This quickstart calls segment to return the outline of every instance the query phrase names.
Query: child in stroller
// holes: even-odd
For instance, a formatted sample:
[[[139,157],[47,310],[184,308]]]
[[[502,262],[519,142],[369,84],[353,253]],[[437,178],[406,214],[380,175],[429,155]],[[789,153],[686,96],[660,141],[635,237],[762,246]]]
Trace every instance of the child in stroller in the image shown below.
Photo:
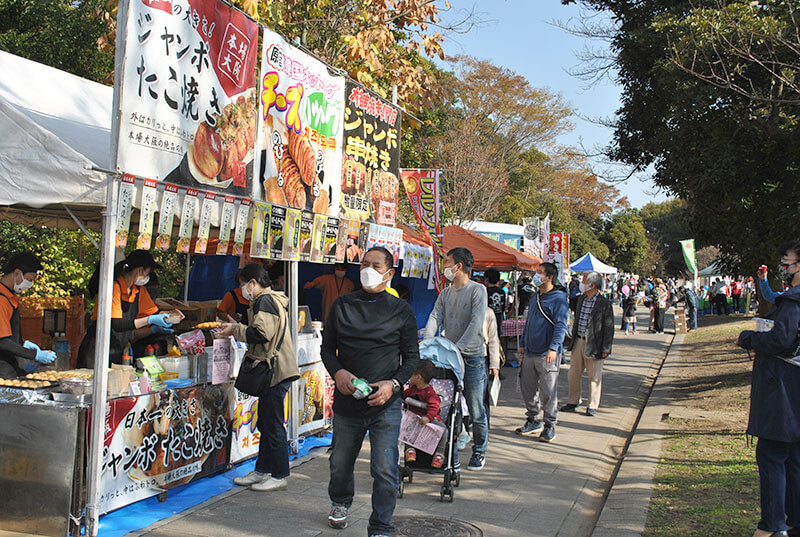
[[[430,383],[436,372],[433,362],[427,359],[422,359],[409,381],[410,386],[403,391],[403,400],[408,410],[419,416],[419,420],[422,425],[433,423],[440,426],[446,430],[446,427],[440,418],[441,399]],[[438,469],[442,467],[444,460],[444,450],[447,439],[447,434],[443,434],[433,455],[431,466]],[[405,462],[414,462],[418,459],[415,447],[408,446],[405,451]]]

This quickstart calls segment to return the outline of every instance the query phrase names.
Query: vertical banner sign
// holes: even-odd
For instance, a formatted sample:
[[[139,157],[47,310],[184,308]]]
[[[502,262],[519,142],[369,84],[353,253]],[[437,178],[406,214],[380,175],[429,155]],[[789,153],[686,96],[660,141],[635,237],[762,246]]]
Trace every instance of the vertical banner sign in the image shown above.
[[[269,244],[268,246],[271,214],[272,208],[271,204],[259,202],[255,202],[254,217],[252,229],[250,258],[269,258]],[[237,236],[240,230],[237,226]]]
[[[236,256],[242,256],[244,253],[244,248],[251,204],[251,199],[242,199],[237,213],[235,234],[234,238],[233,255]]]
[[[340,214],[343,218],[372,222],[394,227],[398,208],[401,114],[397,107],[365,90],[349,80],[345,86],[344,137],[344,149],[342,174]]]
[[[689,239],[680,241],[682,251],[686,266],[693,278],[695,278],[697,271],[697,267],[695,245],[694,239]]]
[[[258,178],[254,193],[272,203],[321,214],[337,215],[339,210],[342,152],[342,131],[344,104],[344,77],[329,75],[326,65],[287,43],[281,36],[264,28],[259,95],[258,138],[256,153],[257,170],[264,170],[263,177]]]
[[[327,217],[323,215],[315,214],[312,232],[312,241],[310,257],[310,261],[316,263],[322,263],[324,259],[323,249],[326,236],[327,221]]]
[[[178,186],[173,184],[166,184],[165,189],[162,195],[162,200],[158,228],[158,234],[155,245],[156,249],[164,251],[169,250],[173,226],[174,213],[178,202]]]
[[[125,32],[126,46],[120,104],[118,166],[121,170],[189,187],[199,187],[235,195],[247,195],[252,185],[257,100],[255,67],[257,59],[258,25],[240,12],[217,0],[129,0],[128,21],[121,22],[118,31]]]
[[[415,215],[420,226],[430,237],[434,248],[434,261],[436,269],[433,274],[433,280],[438,293],[444,288],[444,279],[443,272],[444,268],[443,227],[441,221],[440,170],[400,170],[402,181]]]
[[[124,248],[127,244],[134,198],[136,194],[135,179],[133,175],[128,174],[124,174],[121,180],[118,201],[117,227],[115,244],[117,248]]]
[[[216,200],[216,194],[212,192],[205,192],[204,199],[202,204],[196,244],[194,253],[199,254],[205,254],[207,250],[209,236],[212,219],[218,207]]]
[[[157,182],[152,179],[144,179],[144,186],[142,192],[142,196],[139,227],[139,234],[137,240],[137,249],[149,250],[152,243],[152,233],[155,213],[157,192]]]
[[[569,235],[562,233],[549,233],[549,251],[547,260],[555,264],[558,270],[558,279],[561,284],[566,284],[569,279]]]
[[[198,201],[199,190],[188,188],[184,200],[179,231],[179,238],[176,249],[178,253],[189,253],[190,245],[194,222],[194,218]]]
[[[217,255],[227,255],[229,251],[230,238],[231,232],[234,222],[233,222],[235,210],[234,204],[235,198],[231,196],[225,196],[222,208],[222,214],[220,220],[220,227],[219,238],[217,248]]]
[[[259,449],[260,439],[260,434],[257,428],[258,406],[258,398],[240,392],[234,388],[232,384],[229,384],[230,401],[231,405],[229,411],[232,417],[231,428],[231,447],[230,462],[233,464],[257,454]]]
[[[310,257],[312,242],[312,235],[314,218],[314,214],[309,211],[303,211],[301,218],[300,243],[300,248],[299,261],[309,261]]]
[[[298,261],[300,258],[300,239],[302,214],[300,210],[294,209],[288,209],[286,212],[283,240],[283,259],[287,261]]]
[[[542,222],[541,234],[543,245],[543,253],[542,257],[543,259],[547,257],[549,252],[550,224],[550,214],[548,213]]]
[[[271,208],[271,215],[269,225],[269,232],[265,228],[265,233],[269,247],[269,258],[277,260],[281,260],[283,255],[283,244],[284,228],[286,224],[287,208],[273,204]]]
[[[550,239],[544,235],[545,227],[543,219],[535,216],[530,218],[523,218],[523,247],[524,253],[530,256],[545,259],[546,242]]]

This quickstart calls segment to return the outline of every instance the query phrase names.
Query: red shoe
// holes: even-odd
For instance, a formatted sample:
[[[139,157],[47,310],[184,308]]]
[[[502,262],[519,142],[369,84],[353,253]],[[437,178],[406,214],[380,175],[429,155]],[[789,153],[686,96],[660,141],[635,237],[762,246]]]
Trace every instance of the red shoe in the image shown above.
[[[443,455],[438,453],[434,455],[432,462],[432,467],[437,469],[442,467],[444,462]]]
[[[408,448],[406,451],[405,458],[406,462],[415,462],[417,458],[416,455],[416,450],[413,448]]]

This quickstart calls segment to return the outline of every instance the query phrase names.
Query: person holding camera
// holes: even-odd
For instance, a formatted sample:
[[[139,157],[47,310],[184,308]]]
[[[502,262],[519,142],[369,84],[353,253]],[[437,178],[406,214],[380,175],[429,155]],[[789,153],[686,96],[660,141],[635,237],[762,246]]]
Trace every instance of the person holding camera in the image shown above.
[[[780,247],[779,275],[789,289],[774,299],[776,307],[766,317],[774,321],[774,327],[768,332],[742,331],[737,340],[737,346],[756,352],[753,365],[750,409],[747,433],[758,438],[756,457],[760,477],[761,515],[754,537],[782,536],[800,537],[800,356],[800,340],[798,328],[800,324],[800,240],[791,240]]]

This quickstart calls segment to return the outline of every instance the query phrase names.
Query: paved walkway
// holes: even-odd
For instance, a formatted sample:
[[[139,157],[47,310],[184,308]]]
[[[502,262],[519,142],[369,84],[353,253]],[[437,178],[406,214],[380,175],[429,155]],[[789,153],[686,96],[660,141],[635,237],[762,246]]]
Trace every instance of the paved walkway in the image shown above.
[[[617,332],[612,356],[607,362],[603,379],[603,398],[597,416],[592,418],[580,413],[560,413],[556,440],[551,444],[538,442],[536,438],[517,436],[512,431],[525,420],[520,398],[516,391],[516,369],[506,368],[500,405],[493,409],[487,465],[482,472],[464,471],[453,504],[439,501],[441,477],[416,473],[413,484],[407,486],[404,498],[398,500],[396,515],[437,515],[469,522],[481,528],[486,536],[587,537],[591,535],[611,477],[656,371],[668,349],[673,336],[649,334],[645,330],[640,336],[627,336]],[[366,441],[356,468],[356,497],[351,511],[350,526],[341,532],[327,526],[329,503],[327,496],[328,457],[324,454],[294,469],[288,490],[263,494],[239,488],[134,534],[152,537],[250,536],[295,537],[364,536],[369,515],[371,482],[368,463],[368,443]],[[566,399],[567,373],[565,365],[560,375],[559,392]],[[468,451],[462,451],[462,460],[468,460]]]

